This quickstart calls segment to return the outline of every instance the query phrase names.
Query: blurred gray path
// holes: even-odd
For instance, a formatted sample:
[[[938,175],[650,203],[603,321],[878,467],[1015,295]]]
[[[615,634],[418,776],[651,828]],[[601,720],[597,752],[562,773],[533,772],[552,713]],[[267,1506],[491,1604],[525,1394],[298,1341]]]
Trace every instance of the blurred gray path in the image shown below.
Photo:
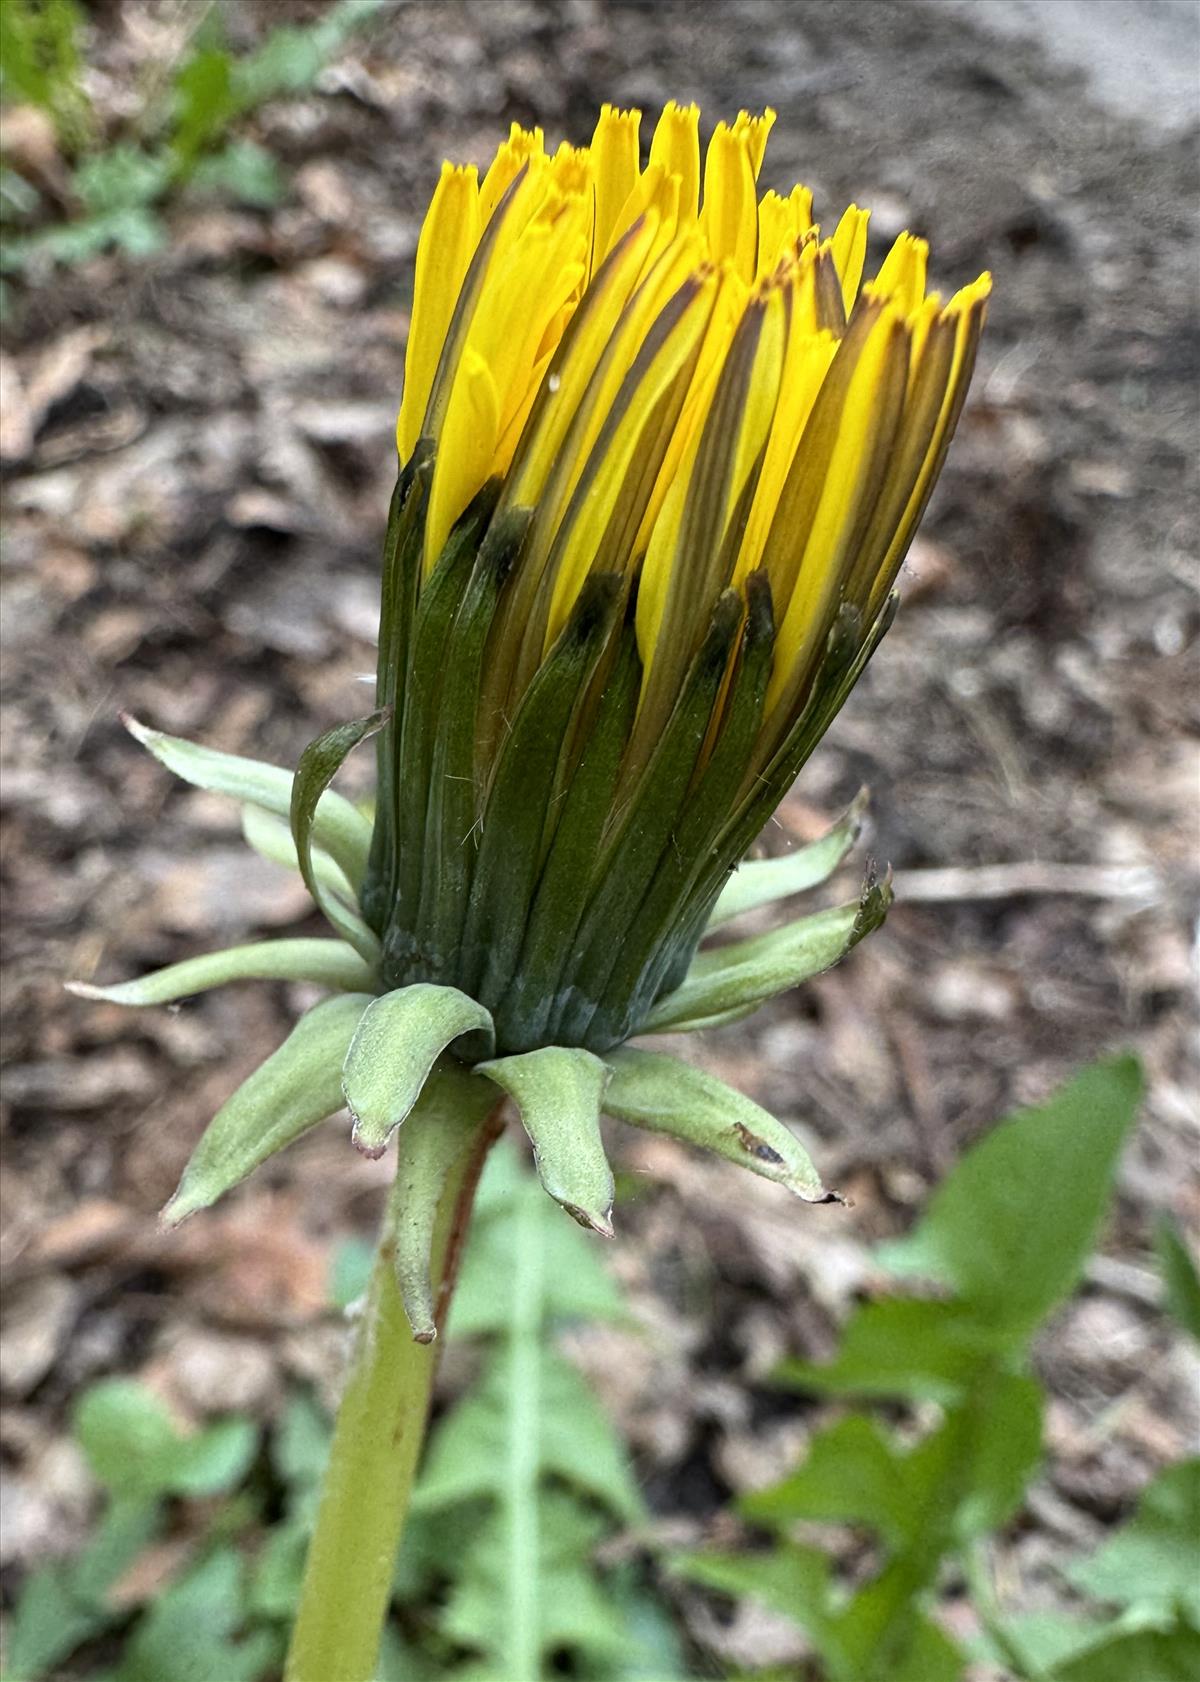
[[[967,18],[993,33],[1037,39],[1058,62],[1081,69],[1088,75],[1094,97],[1117,114],[1140,117],[1166,132],[1177,131],[1200,120],[1200,0],[932,0],[933,4]]]

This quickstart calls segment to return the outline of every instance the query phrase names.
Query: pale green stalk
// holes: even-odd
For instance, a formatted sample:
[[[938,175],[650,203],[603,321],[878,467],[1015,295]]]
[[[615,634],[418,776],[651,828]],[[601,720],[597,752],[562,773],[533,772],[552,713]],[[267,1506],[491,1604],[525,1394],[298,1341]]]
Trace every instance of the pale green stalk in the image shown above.
[[[374,1673],[399,1542],[425,1434],[435,1371],[437,1346],[415,1343],[397,1288],[394,1264],[399,1178],[389,1201],[324,1478],[314,1533],[307,1558],[299,1610],[286,1666],[285,1682],[369,1682]],[[447,1179],[439,1205],[434,1237],[432,1278],[443,1309],[449,1299],[482,1163],[498,1129],[493,1120],[482,1125],[475,1148],[465,1153]]]

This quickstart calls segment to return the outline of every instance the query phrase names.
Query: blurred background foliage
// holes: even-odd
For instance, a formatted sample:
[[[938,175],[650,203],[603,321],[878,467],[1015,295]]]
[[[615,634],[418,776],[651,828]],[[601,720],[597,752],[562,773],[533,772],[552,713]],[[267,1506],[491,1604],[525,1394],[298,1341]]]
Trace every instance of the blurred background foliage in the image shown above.
[[[532,1188],[516,1150],[493,1159],[454,1316],[425,1476],[401,1558],[380,1676],[674,1682],[690,1675],[796,1682],[1188,1682],[1200,1667],[1196,1220],[1194,1065],[1184,1042],[1194,873],[1196,720],[1184,674],[1199,622],[1182,552],[1182,476],[1197,417],[1185,384],[1194,334],[1194,150],[1169,98],[1184,6],[1153,0],[1122,38],[1115,8],[1087,25],[1091,68],[1073,58],[1070,0],[1028,40],[976,26],[1021,24],[1022,6],[918,0],[832,12],[815,0],[724,0],[705,9],[622,0],[178,0],[7,0],[0,8],[0,257],[6,325],[0,389],[6,842],[5,1339],[0,1363],[4,1675],[11,1682],[266,1682],[279,1674],[341,1367],[346,1316],[362,1284],[383,1182],[330,1128],[235,1205],[164,1241],[152,1222],[206,1116],[307,1000],[279,987],[144,1019],[62,1005],[62,976],[151,968],[242,928],[298,928],[307,912],[276,876],[237,864],[225,815],[135,765],[112,720],[122,702],[165,726],[287,763],[316,729],[355,710],[373,631],[373,591],[418,218],[442,155],[483,157],[512,118],[582,139],[601,99],[778,105],[770,184],[813,178],[824,203],[874,202],[878,245],[905,224],[927,233],[953,282],[993,266],[998,297],[970,412],[906,582],[908,605],[879,662],[767,841],[772,848],[809,840],[864,779],[876,790],[876,847],[900,866],[900,906],[877,950],[709,1044],[702,1055],[797,1124],[854,1209],[810,1212],[664,1145],[620,1138],[620,1241],[603,1257]],[[1108,54],[1150,53],[1161,110],[1131,112],[1092,73]],[[1141,1058],[1101,1061],[1064,1087],[1069,1069],[1119,1043]]]
[[[378,9],[384,0],[334,0],[309,26],[273,28],[254,51],[238,54],[227,45],[224,4],[195,5],[193,33],[174,63],[146,76],[135,105],[114,134],[104,134],[87,92],[82,40],[88,16],[77,0],[8,0],[0,12],[0,101],[26,104],[50,122],[67,173],[59,206],[48,205],[42,193],[17,171],[0,163],[0,264],[5,272],[36,277],[54,263],[73,264],[112,246],[136,258],[159,251],[169,237],[157,207],[181,192],[263,209],[279,203],[284,191],[282,174],[270,152],[240,132],[243,120],[272,99],[309,90],[329,60]]]

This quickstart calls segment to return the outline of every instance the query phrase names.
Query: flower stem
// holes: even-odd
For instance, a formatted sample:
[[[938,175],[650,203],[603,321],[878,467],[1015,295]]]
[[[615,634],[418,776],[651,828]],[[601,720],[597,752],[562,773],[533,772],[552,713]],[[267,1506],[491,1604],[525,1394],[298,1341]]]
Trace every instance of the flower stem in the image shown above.
[[[299,1610],[286,1666],[285,1682],[369,1682],[374,1673],[398,1547],[426,1429],[438,1346],[415,1343],[398,1291],[393,1263],[402,1179],[397,1176],[389,1201],[336,1425],[303,1580]],[[437,1212],[431,1264],[440,1326],[449,1303],[480,1170],[500,1127],[497,1105],[448,1175]]]

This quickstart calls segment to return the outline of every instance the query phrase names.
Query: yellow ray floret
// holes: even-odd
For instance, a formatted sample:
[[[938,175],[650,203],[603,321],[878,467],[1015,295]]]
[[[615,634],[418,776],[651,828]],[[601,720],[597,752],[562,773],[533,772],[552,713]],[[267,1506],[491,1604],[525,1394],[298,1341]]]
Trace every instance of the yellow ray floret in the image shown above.
[[[486,225],[509,187],[520,172],[531,160],[544,155],[544,135],[540,128],[525,132],[518,123],[512,123],[508,140],[499,147],[485,174],[480,193],[480,212],[482,224]]]
[[[773,112],[717,123],[702,159],[697,108],[669,103],[642,157],[639,111],[603,106],[589,145],[547,153],[542,132],[514,127],[485,171],[445,164],[420,237],[397,442],[403,463],[421,448],[434,458],[425,529],[425,571],[433,569],[455,524],[486,483],[499,484],[502,509],[527,511],[524,540],[501,605],[490,691],[504,713],[563,628],[589,574],[616,573],[630,595],[643,672],[640,730],[649,742],[664,723],[720,593],[761,573],[769,585],[776,633],[762,740],[778,741],[801,706],[839,606],[849,603],[867,625],[888,594],[945,457],[966,394],[991,283],[986,274],[948,300],[927,291],[928,244],[907,231],[868,261],[869,212],[852,204],[822,238],[808,188],[757,191]]]
[[[413,306],[413,324],[409,339],[404,390],[398,423],[398,446],[402,459],[410,456],[415,448],[442,348],[460,289],[481,234],[478,173],[474,166],[457,168],[446,162],[422,228],[417,251]]]
[[[728,259],[736,271],[745,281],[753,280],[757,263],[758,225],[755,155],[758,132],[749,127],[719,123],[710,141],[705,162],[703,205],[700,220],[712,256],[718,260]]]
[[[591,142],[591,169],[594,197],[594,251],[597,265],[607,255],[618,216],[637,183],[639,175],[639,130],[641,114],[638,110],[621,110],[606,104],[602,108]]]
[[[694,104],[681,107],[673,100],[665,106],[655,130],[650,152],[650,164],[659,166],[665,174],[675,176],[679,183],[679,213],[682,224],[689,225],[696,221],[699,211],[700,179],[699,108]]]

